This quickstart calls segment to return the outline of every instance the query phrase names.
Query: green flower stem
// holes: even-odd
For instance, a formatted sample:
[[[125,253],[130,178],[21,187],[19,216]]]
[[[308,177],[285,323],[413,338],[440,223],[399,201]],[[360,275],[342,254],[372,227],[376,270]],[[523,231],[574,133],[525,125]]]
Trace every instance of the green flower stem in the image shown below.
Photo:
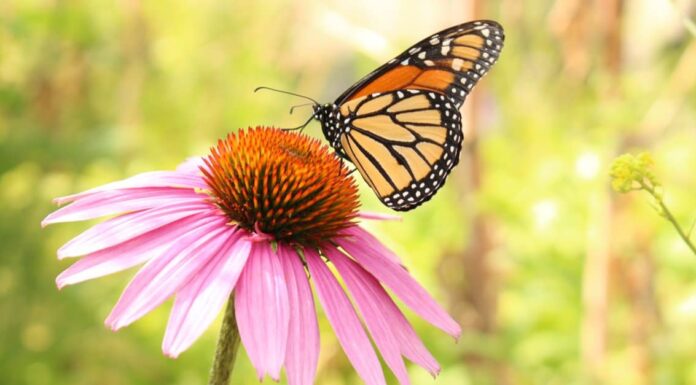
[[[690,249],[696,256],[696,246],[692,242],[687,234],[678,223],[671,212],[665,204],[661,196],[655,189],[652,185],[641,181],[640,183],[641,187],[651,195],[656,201],[660,208],[660,212],[674,227],[680,236]]]
[[[235,316],[234,301],[233,295],[231,295],[228,301],[225,312],[219,336],[214,360],[210,375],[208,385],[228,385],[232,370],[233,369],[240,343],[240,336]]]

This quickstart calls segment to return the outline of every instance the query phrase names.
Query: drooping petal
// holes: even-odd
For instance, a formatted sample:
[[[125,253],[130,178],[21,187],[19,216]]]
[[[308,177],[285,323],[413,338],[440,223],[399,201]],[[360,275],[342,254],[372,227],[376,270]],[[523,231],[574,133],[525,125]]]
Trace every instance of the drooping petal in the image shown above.
[[[159,305],[186,283],[209,261],[209,257],[216,254],[227,239],[224,235],[230,229],[221,221],[215,221],[196,229],[183,236],[176,242],[161,256],[148,262],[136,275],[122,294],[119,300],[106,320],[106,324],[115,330],[128,325]]]
[[[390,325],[378,298],[374,296],[374,285],[379,286],[378,282],[356,263],[349,259],[334,247],[330,245],[323,245],[322,249],[341,275],[356,304],[371,335],[386,364],[393,372],[402,385],[410,385],[407,371],[401,356],[400,344],[391,328],[397,325]]]
[[[371,274],[387,286],[410,308],[417,314],[430,323],[456,338],[461,334],[461,328],[436,302],[418,282],[402,267],[393,261],[393,259],[367,246],[369,242],[361,243],[362,239],[356,238],[345,238],[335,239],[340,246]]]
[[[44,226],[55,223],[87,220],[103,216],[143,210],[147,209],[201,201],[205,199],[207,195],[197,193],[192,189],[154,188],[135,189],[100,192],[79,200],[48,215],[40,224]]]
[[[287,286],[290,309],[290,317],[287,347],[285,358],[286,373],[289,385],[312,385],[315,378],[320,348],[319,334],[313,296],[304,267],[296,251],[286,244],[278,243],[278,253],[283,266]]]
[[[240,274],[246,263],[251,247],[251,243],[241,238],[239,233],[230,236],[227,242],[199,273],[190,280],[177,294],[164,337],[162,348],[165,355],[175,358],[192,344],[211,324],[229,297],[236,284]]]
[[[402,264],[401,258],[396,254],[381,243],[380,241],[367,231],[356,225],[345,230],[342,232],[350,237],[345,241],[358,242],[364,246],[385,257],[400,265]]]
[[[181,235],[213,221],[215,217],[196,215],[176,221],[117,245],[85,256],[62,272],[56,279],[57,286],[61,288],[67,285],[73,284],[121,271],[157,257],[170,248],[172,243],[177,241]]]
[[[384,374],[376,354],[348,298],[339,284],[315,249],[304,248],[305,256],[320,301],[340,343],[348,358],[361,378],[369,385],[378,385],[385,384]]]
[[[235,297],[235,308],[241,339],[260,380],[268,373],[272,379],[278,381],[286,350],[289,324],[289,310],[288,293],[284,277],[283,269],[278,256],[272,249],[268,242],[258,242],[253,244],[251,253],[237,285]]]
[[[384,302],[385,315],[390,319],[389,323],[394,326],[394,331],[400,343],[402,354],[411,361],[419,365],[427,370],[434,377],[438,375],[440,371],[440,367],[437,361],[427,349],[411,325],[403,314],[390,298],[384,289],[380,287],[381,290],[376,290],[376,295],[386,298]]]
[[[207,189],[208,186],[200,176],[192,174],[187,174],[175,171],[154,171],[139,174],[123,180],[113,182],[90,189],[83,192],[53,199],[55,203],[62,204],[74,201],[102,191],[152,187],[164,187],[197,189]]]
[[[59,259],[74,256],[84,255],[116,245],[183,218],[207,211],[211,211],[211,215],[215,216],[210,205],[204,202],[200,202],[159,209],[154,209],[122,215],[100,223],[90,228],[68,242],[59,249],[57,254]]]
[[[346,283],[360,309],[373,337],[388,364],[390,363],[379,343],[380,335],[388,333],[393,336],[393,342],[389,340],[381,343],[394,343],[398,345],[397,350],[412,361],[422,366],[433,375],[437,375],[440,369],[438,363],[425,347],[413,328],[385,290],[369,272],[331,245],[327,245],[323,248],[339,272],[343,276]],[[404,384],[408,379],[402,379],[407,374],[403,372],[397,376]],[[370,327],[370,320],[377,325]],[[382,328],[374,331],[373,328]]]

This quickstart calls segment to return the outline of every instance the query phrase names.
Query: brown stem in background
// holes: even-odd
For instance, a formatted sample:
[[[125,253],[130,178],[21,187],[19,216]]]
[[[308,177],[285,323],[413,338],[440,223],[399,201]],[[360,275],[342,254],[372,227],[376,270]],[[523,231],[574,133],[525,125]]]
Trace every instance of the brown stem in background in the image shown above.
[[[491,233],[491,217],[477,208],[474,200],[480,193],[485,172],[484,161],[479,149],[478,140],[479,116],[481,107],[479,96],[485,86],[485,80],[467,98],[462,110],[464,142],[460,162],[461,166],[455,170],[452,177],[459,188],[460,196],[467,201],[457,206],[467,208],[463,215],[469,218],[466,249],[461,251],[448,253],[443,259],[441,274],[451,296],[451,309],[457,320],[461,323],[464,330],[468,330],[476,339],[496,339],[496,315],[498,299],[497,278],[490,261],[490,253],[493,248]],[[507,379],[508,371],[503,363],[490,356],[485,352],[468,351],[461,357],[473,373],[473,379],[492,379],[499,384],[510,383]],[[482,10],[484,2],[480,0],[470,0],[469,11],[460,19],[471,20],[482,18],[484,14]],[[450,274],[454,271],[460,273]]]
[[[610,280],[611,244],[612,224],[615,213],[615,205],[609,192],[604,188],[588,198],[588,216],[586,253],[583,270],[582,285],[582,302],[583,310],[581,322],[580,339],[582,362],[589,375],[597,375],[605,361],[607,340],[607,332],[608,288]]]
[[[600,376],[606,358],[608,327],[610,268],[613,253],[611,249],[614,217],[617,213],[616,202],[607,189],[602,188],[589,198],[588,217],[587,249],[583,272],[582,292],[583,310],[580,334],[582,361],[589,375],[595,377]],[[599,0],[594,6],[594,17],[585,17],[585,41],[599,40],[602,50],[602,70],[611,78],[614,85],[620,84],[619,78],[622,64],[622,36],[621,32],[622,16],[622,0]],[[618,97],[620,90],[617,86],[611,86],[604,98],[609,99]],[[600,22],[598,28],[592,19]],[[600,32],[599,36],[594,36],[596,29]],[[586,51],[592,47],[585,47]],[[590,24],[595,24],[594,29]]]
[[[124,15],[124,25],[120,39],[120,49],[124,62],[117,88],[118,118],[118,123],[120,127],[120,134],[126,136],[127,143],[138,143],[140,133],[142,97],[148,62],[148,26],[141,1],[120,1],[121,9]]]

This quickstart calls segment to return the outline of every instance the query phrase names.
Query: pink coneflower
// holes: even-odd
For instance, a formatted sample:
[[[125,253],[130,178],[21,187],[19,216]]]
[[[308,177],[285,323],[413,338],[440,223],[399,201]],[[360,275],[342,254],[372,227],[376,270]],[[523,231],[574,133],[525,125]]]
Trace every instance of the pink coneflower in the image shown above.
[[[174,358],[185,350],[208,328],[229,298],[233,298],[239,334],[260,380],[267,374],[277,381],[284,365],[289,385],[313,384],[319,353],[319,334],[310,280],[325,312],[351,364],[367,384],[385,384],[382,368],[361,319],[384,360],[402,384],[409,383],[402,355],[435,375],[440,368],[383,286],[390,288],[393,294],[422,318],[456,338],[461,329],[400,264],[396,256],[354,222],[361,217],[372,217],[358,212],[357,187],[342,163],[324,146],[306,136],[268,128],[257,128],[239,132],[219,141],[208,157],[185,163],[175,171],[149,172],[56,200],[58,204],[72,203],[49,215],[42,224],[92,219],[107,215],[116,215],[80,234],[58,250],[58,258],[84,256],[57,277],[58,288],[113,273],[144,263],[122,294],[105,323],[115,331],[130,324],[173,296],[174,302],[162,345],[163,353]],[[339,274],[345,286],[336,279]],[[328,268],[330,262],[337,273]]]

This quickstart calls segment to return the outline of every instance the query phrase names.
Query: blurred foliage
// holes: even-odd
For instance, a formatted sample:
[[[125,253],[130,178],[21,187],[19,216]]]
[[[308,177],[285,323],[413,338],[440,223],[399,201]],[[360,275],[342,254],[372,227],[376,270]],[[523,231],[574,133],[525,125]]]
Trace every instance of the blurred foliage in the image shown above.
[[[502,57],[464,109],[468,141],[460,164],[436,199],[397,222],[366,225],[398,252],[418,279],[448,307],[466,330],[458,344],[411,314],[407,314],[444,368],[435,383],[422,368],[410,367],[414,384],[696,384],[696,259],[642,198],[610,193],[609,162],[620,153],[642,148],[652,152],[661,182],[672,187],[666,198],[680,224],[694,221],[696,181],[696,39],[687,30],[696,8],[692,1],[643,0],[582,2],[573,0],[514,1],[340,1],[192,2],[6,0],[0,3],[0,319],[0,384],[204,384],[213,354],[217,325],[175,362],[159,353],[169,304],[116,334],[101,325],[132,271],[57,291],[53,278],[70,263],[55,260],[55,250],[88,224],[67,224],[41,230],[38,222],[54,208],[50,199],[148,170],[172,168],[186,157],[202,153],[226,132],[251,125],[293,126],[307,117],[310,109],[286,112],[297,100],[276,93],[252,94],[256,85],[274,86],[328,101],[373,68],[433,31],[473,18],[470,8],[477,5],[477,15],[502,22],[508,36]],[[322,316],[322,350],[317,383],[331,385],[360,383]],[[233,381],[238,384],[257,382],[247,358],[241,355]],[[366,210],[384,210],[364,184],[361,191]],[[604,10],[610,4],[624,4],[616,15]],[[316,122],[306,132],[322,135]]]

